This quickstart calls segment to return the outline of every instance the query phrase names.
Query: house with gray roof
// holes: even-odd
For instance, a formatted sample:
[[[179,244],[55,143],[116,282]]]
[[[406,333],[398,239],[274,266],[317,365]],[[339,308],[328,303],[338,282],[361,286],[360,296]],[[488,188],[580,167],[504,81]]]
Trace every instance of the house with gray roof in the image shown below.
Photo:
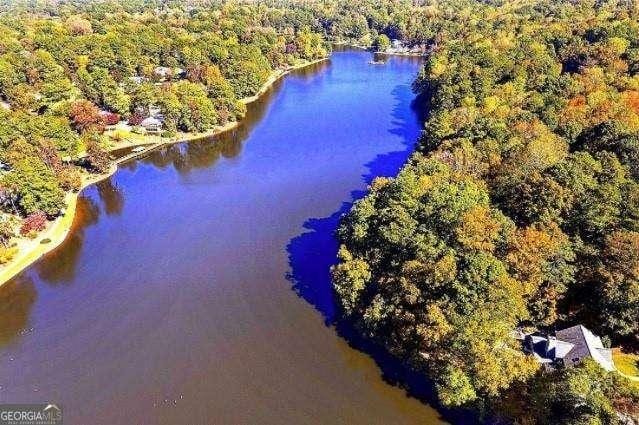
[[[555,332],[555,335],[529,334],[524,336],[524,350],[530,354],[547,368],[552,369],[559,367],[571,367],[578,364],[586,358],[591,358],[607,371],[614,371],[615,367],[612,358],[612,351],[604,346],[600,338],[581,324]]]
[[[162,122],[160,119],[151,116],[144,119],[140,124],[148,133],[157,133],[161,132],[162,128]]]

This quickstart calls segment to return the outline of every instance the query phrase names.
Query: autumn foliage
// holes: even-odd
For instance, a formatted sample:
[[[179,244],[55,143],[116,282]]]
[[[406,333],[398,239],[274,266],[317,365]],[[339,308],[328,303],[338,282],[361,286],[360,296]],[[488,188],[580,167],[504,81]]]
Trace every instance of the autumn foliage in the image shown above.
[[[29,215],[22,221],[20,229],[20,233],[23,237],[31,234],[35,232],[39,232],[45,229],[47,221],[46,213],[42,212],[36,212]]]
[[[102,114],[102,118],[104,122],[105,125],[117,125],[120,120],[120,115],[115,113],[109,112]]]
[[[543,424],[614,423],[615,411],[630,400],[639,406],[639,394],[593,365],[584,365],[573,373],[540,374],[511,335],[519,327],[545,332],[581,323],[616,344],[637,348],[639,325],[639,23],[624,5],[536,0],[532,2],[473,2],[435,3],[428,6],[430,19],[423,20],[423,41],[433,49],[412,87],[429,114],[416,152],[395,179],[375,180],[367,197],[360,199],[343,219],[339,231],[339,261],[332,271],[334,288],[344,317],[407,364],[429,373],[443,405],[472,406],[500,413],[499,423]],[[422,13],[417,6],[410,13]]]
[[[80,100],[73,103],[69,112],[69,116],[73,123],[75,128],[80,132],[91,130],[94,131],[103,131],[105,123],[102,115],[100,115],[98,107],[88,100]]]

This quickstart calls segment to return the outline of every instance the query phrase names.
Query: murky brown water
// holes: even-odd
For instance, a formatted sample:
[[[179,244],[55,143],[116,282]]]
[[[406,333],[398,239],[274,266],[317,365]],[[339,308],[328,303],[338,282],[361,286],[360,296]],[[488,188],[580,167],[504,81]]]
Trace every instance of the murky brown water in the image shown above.
[[[236,130],[218,138],[163,148],[143,159],[126,164],[110,179],[86,190],[81,198],[73,231],[63,245],[0,290],[0,402],[55,402],[63,405],[66,424],[440,424],[439,413],[388,382],[416,380],[380,354],[375,359],[349,346],[328,323],[335,315],[327,273],[337,250],[332,234],[340,214],[374,174],[393,175],[407,156],[420,128],[411,106],[410,84],[420,64],[416,59],[391,58],[386,66],[368,66],[369,55],[361,52],[339,52],[327,63],[289,75],[250,109],[246,122]]]

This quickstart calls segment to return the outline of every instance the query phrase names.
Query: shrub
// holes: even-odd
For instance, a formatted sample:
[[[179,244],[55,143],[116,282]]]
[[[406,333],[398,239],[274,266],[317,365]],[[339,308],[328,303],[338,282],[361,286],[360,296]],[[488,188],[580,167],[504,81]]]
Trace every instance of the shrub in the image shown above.
[[[87,142],[87,159],[92,170],[100,173],[105,172],[109,169],[110,162],[109,155],[100,145],[98,141],[92,139]]]
[[[120,120],[120,115],[115,113],[114,113],[109,112],[102,115],[102,119],[104,120],[105,125],[116,125]]]
[[[383,34],[379,34],[373,43],[373,49],[377,51],[383,52],[387,50],[390,46],[391,44],[389,39],[387,35]]]
[[[132,114],[128,121],[129,125],[135,126],[139,126],[144,119],[145,117],[142,113],[138,112],[134,112],[136,113]]]
[[[76,191],[80,188],[81,184],[81,175],[79,171],[75,168],[69,167],[65,167],[58,172],[57,177],[60,186],[63,190],[68,191]]]
[[[102,132],[104,129],[104,120],[102,115],[100,115],[99,110],[93,103],[87,100],[78,100],[72,104],[69,114],[74,126],[79,132],[90,131],[95,131]]]
[[[12,260],[15,256],[19,250],[15,247],[0,247],[0,264],[5,264]]]
[[[14,227],[12,221],[9,219],[0,219],[0,244],[7,248],[9,242],[14,235]]]
[[[41,211],[30,214],[26,217],[21,224],[20,233],[23,236],[30,236],[45,229],[47,220],[46,214]]]

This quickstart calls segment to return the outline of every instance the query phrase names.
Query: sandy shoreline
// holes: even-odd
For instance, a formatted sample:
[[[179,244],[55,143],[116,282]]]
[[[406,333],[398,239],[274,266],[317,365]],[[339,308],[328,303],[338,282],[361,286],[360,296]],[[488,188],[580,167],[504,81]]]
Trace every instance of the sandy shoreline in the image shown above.
[[[166,139],[156,136],[148,136],[144,139],[133,143],[118,143],[111,147],[110,151],[128,147],[149,146],[148,148],[140,152],[123,157],[113,162],[108,172],[100,175],[89,175],[84,178],[80,189],[76,192],[67,193],[65,199],[67,206],[64,213],[49,224],[45,230],[32,240],[20,239],[18,243],[19,251],[15,258],[0,268],[0,287],[6,283],[26,268],[46,254],[60,245],[66,238],[73,225],[78,198],[81,192],[89,186],[112,176],[117,170],[118,165],[123,162],[145,154],[151,150],[165,145],[186,142],[216,135],[233,129],[241,124],[241,120],[216,127],[206,132],[200,133],[180,133],[175,138]],[[273,84],[293,70],[303,68],[330,59],[328,57],[292,66],[284,70],[279,70],[274,72],[255,95],[241,100],[245,105],[257,100],[270,89]],[[50,241],[44,244],[40,242],[47,239]]]

